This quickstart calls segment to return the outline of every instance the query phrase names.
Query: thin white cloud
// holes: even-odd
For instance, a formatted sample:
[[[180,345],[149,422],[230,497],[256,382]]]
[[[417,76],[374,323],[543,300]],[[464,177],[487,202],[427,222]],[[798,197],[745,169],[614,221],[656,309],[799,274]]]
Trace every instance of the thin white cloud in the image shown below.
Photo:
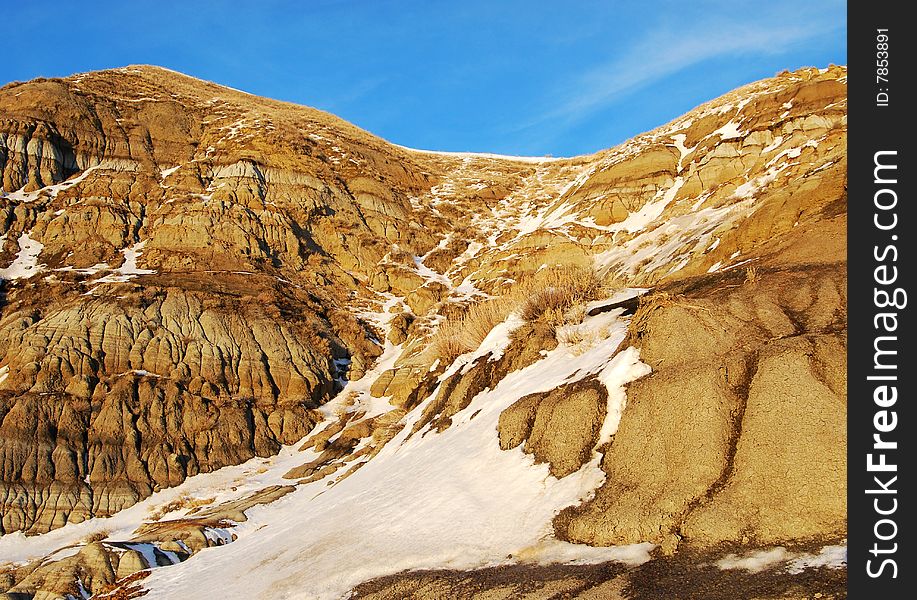
[[[330,111],[341,110],[345,107],[373,93],[380,87],[388,82],[388,77],[378,76],[376,77],[370,77],[354,82],[350,87],[340,91],[326,101],[323,105],[325,109]]]
[[[643,36],[641,42],[613,59],[583,73],[566,84],[564,91],[556,94],[552,101],[554,106],[516,128],[517,131],[552,121],[560,125],[570,125],[661,79],[717,57],[748,54],[773,54],[783,52],[789,47],[840,28],[843,24],[825,22],[815,23],[810,21],[796,25],[784,23],[750,26],[726,22],[710,22],[703,27],[678,31],[665,28]]]

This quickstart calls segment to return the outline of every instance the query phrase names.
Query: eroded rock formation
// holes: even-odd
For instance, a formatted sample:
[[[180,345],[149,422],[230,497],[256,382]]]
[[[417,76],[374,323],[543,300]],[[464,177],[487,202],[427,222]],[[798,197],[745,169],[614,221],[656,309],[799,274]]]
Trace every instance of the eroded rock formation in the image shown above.
[[[0,87],[0,441],[0,533],[38,533],[118,512],[191,476],[246,462],[245,476],[257,481],[253,457],[273,457],[293,443],[310,458],[285,464],[276,482],[205,508],[187,506],[177,519],[153,515],[125,539],[83,540],[52,561],[36,560],[0,570],[0,589],[23,598],[135,589],[147,568],[186,560],[203,547],[231,541],[229,530],[249,509],[310,485],[334,486],[364,467],[392,440],[432,437],[475,418],[468,410],[475,399],[566,343],[586,349],[608,339],[579,339],[560,325],[609,308],[580,306],[533,316],[513,329],[497,356],[483,351],[459,366],[438,355],[430,340],[444,320],[456,321],[486,297],[509,296],[519,283],[546,269],[574,267],[594,270],[608,288],[647,287],[619,350],[634,346],[651,373],[628,385],[619,425],[610,442],[599,437],[616,393],[593,376],[561,380],[514,399],[501,414],[492,440],[563,479],[599,463],[605,483],[553,518],[553,536],[597,546],[653,542],[663,554],[718,551],[723,545],[800,547],[837,542],[845,537],[846,159],[846,68],[804,69],[743,87],[614,149],[571,159],[532,159],[418,152],[395,146],[320,111],[248,95],[158,68],[139,66]],[[368,597],[468,590],[517,593],[516,580],[480,583],[473,574],[401,575],[357,590]],[[621,592],[620,570],[543,573],[535,594]],[[323,408],[350,380],[362,383],[335,400],[335,414]]]

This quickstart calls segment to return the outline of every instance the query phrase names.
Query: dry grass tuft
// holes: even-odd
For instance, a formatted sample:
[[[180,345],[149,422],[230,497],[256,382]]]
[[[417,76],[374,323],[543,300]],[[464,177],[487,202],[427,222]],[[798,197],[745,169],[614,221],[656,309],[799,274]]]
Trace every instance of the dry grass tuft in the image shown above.
[[[461,314],[448,319],[441,323],[436,332],[431,343],[431,351],[434,357],[439,359],[447,364],[453,361],[462,354],[477,349],[493,328],[498,324],[504,321],[515,306],[510,298],[504,296],[491,299],[471,305]]]
[[[556,338],[559,344],[569,346],[578,346],[585,342],[587,338],[583,331],[577,328],[569,327],[565,327],[557,330],[556,334]]]
[[[518,291],[524,298],[521,316],[531,322],[546,314],[548,322],[558,321],[558,315],[563,315],[571,308],[597,298],[607,289],[605,281],[592,269],[577,267],[542,270],[520,284]]]
[[[462,318],[463,341],[469,350],[477,349],[486,337],[495,326],[503,322],[512,311],[515,303],[511,299],[504,296],[491,299],[485,302],[472,305]]]
[[[185,509],[191,511],[213,503],[216,498],[198,498],[184,494],[150,511],[149,519],[157,521],[167,514],[178,510]]]
[[[108,538],[110,534],[110,532],[106,530],[101,530],[88,535],[83,540],[84,544],[89,544],[102,541]]]
[[[544,269],[511,287],[504,295],[471,305],[459,316],[453,316],[442,323],[434,335],[430,348],[433,357],[449,364],[462,354],[477,349],[493,328],[507,318],[510,313],[517,311],[524,320],[531,321],[539,320],[556,328],[564,324],[581,322],[585,314],[585,303],[602,296],[608,289],[607,282],[592,269],[572,266],[562,268]]]
[[[757,267],[751,266],[746,269],[746,276],[745,283],[751,285],[755,284],[758,281],[760,276]]]
[[[458,319],[450,319],[441,323],[435,333],[429,348],[434,358],[439,359],[442,363],[449,364],[466,351],[462,332],[463,320],[460,316]]]
[[[639,306],[631,320],[630,331],[635,332],[640,332],[644,331],[653,312],[660,308],[676,304],[677,298],[666,292],[659,292],[640,297]]]

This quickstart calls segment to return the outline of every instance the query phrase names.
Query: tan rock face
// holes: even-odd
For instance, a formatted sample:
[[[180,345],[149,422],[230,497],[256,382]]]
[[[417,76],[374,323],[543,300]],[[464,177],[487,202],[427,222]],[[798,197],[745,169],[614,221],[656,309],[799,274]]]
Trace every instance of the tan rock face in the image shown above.
[[[587,462],[597,442],[600,429],[605,417],[608,393],[604,386],[592,378],[556,388],[550,392],[526,396],[518,401],[501,413],[498,428],[501,449],[507,450],[516,447],[525,442],[524,451],[535,456],[536,462],[549,462],[551,474],[559,478],[575,472]]]
[[[555,530],[570,540],[601,545],[625,544],[645,539],[664,544],[671,537],[707,547],[723,542],[775,544],[844,537],[846,529],[846,329],[845,268],[841,265],[770,272],[754,283],[707,282],[678,298],[644,306],[634,319],[638,326],[631,334],[654,373],[628,386],[628,407],[602,466],[609,476],[592,501],[563,512],[555,521]]]
[[[319,417],[313,410],[335,394],[343,378],[358,379],[381,353],[384,339],[405,346],[404,355],[371,388],[401,411],[413,410],[436,390],[445,364],[431,370],[423,350],[438,321],[486,294],[498,295],[546,265],[594,266],[623,285],[677,285],[679,279],[719,277],[740,264],[795,273],[843,260],[845,215],[846,69],[806,70],[744,87],[617,148],[586,157],[535,162],[423,153],[401,149],[320,111],[251,96],[150,66],[128,68],[0,87],[0,266],[5,274],[0,293],[0,531],[40,532],[115,511],[191,475],[271,453],[306,436]],[[811,426],[818,440],[837,444],[829,414],[840,401],[843,290],[822,278],[781,287],[783,294],[708,291],[691,298],[723,318],[711,319],[679,303],[666,307],[635,340],[655,373],[632,387],[630,407],[603,464],[610,478],[595,500],[557,527],[572,538],[597,543],[681,535],[711,543],[750,526],[762,540],[784,536],[775,515],[794,509],[778,500],[776,489],[822,468],[806,462],[782,481],[759,479],[771,467],[756,451],[790,413],[791,391],[782,390],[780,414],[758,404],[781,384],[776,365],[785,359],[821,406]],[[500,441],[532,453],[560,476],[581,466],[605,409],[600,389],[560,390],[508,410]],[[531,323],[497,363],[481,364],[442,386],[418,423],[440,429],[479,392],[556,345],[552,332]],[[818,516],[804,532],[835,531],[838,504],[818,505]],[[637,442],[655,427],[677,439],[653,440],[641,455]],[[657,466],[650,476],[626,465],[637,454]],[[384,439],[399,429],[396,418],[372,433]],[[811,498],[840,484],[824,476]],[[685,447],[705,449],[691,461]],[[731,521],[715,518],[725,510],[737,516]]]
[[[686,537],[708,543],[724,540],[740,540],[750,529],[761,543],[769,544],[791,539],[818,538],[828,532],[843,533],[846,529],[846,407],[844,386],[831,386],[830,380],[846,372],[845,365],[826,364],[819,360],[819,355],[828,355],[833,362],[847,354],[844,339],[829,335],[815,335],[773,341],[763,349],[751,384],[734,461],[734,475],[717,495],[688,518],[684,530]]]
[[[217,507],[193,510],[193,517],[144,524],[126,541],[110,540],[104,532],[74,545],[62,548],[47,560],[39,560],[13,567],[0,574],[0,599],[79,597],[88,593],[102,597],[112,593],[117,597],[139,597],[135,584],[149,573],[149,569],[171,565],[185,560],[202,549],[221,545],[235,538],[235,534],[224,532],[227,523],[247,521],[246,510],[258,505],[272,502],[295,490],[292,486],[271,485]],[[170,510],[182,507],[173,504]]]

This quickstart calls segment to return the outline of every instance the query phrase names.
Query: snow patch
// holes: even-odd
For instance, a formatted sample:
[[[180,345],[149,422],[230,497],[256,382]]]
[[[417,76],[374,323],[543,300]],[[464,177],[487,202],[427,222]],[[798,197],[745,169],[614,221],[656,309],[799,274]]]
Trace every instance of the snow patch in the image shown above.
[[[550,539],[526,550],[520,562],[543,564],[572,564],[576,565],[595,564],[612,561],[624,563],[629,566],[637,566],[651,560],[650,552],[655,548],[653,544],[646,542],[623,546],[599,547],[590,547],[554,539]]]
[[[644,230],[646,226],[653,222],[661,216],[665,209],[672,201],[685,182],[682,177],[677,177],[671,186],[663,192],[657,192],[657,198],[661,195],[661,199],[648,202],[638,211],[630,213],[626,219],[615,226],[616,229],[623,230],[632,233]]]
[[[639,350],[631,346],[618,353],[599,374],[598,378],[608,390],[608,396],[605,420],[600,430],[597,447],[610,442],[612,437],[617,431],[621,417],[626,406],[626,393],[624,385],[650,373],[652,368],[639,360]]]
[[[160,176],[163,180],[167,178],[181,168],[181,164],[173,167],[162,169],[160,172]]]
[[[762,149],[762,153],[767,153],[772,151],[778,148],[782,143],[784,139],[782,135],[777,135],[774,139],[772,143]]]
[[[38,258],[44,247],[43,244],[31,238],[29,233],[22,233],[18,239],[19,251],[11,264],[7,267],[0,270],[0,279],[8,280],[25,279],[29,278],[39,273],[44,269],[44,265],[38,265]]]
[[[787,561],[791,556],[785,548],[781,547],[754,551],[741,556],[734,554],[730,554],[717,561],[716,566],[722,570],[743,570],[753,573],[757,573],[773,567],[780,563]]]
[[[41,194],[47,194],[51,199],[55,198],[59,192],[68,189],[74,185],[83,181],[93,171],[104,165],[100,164],[86,169],[76,177],[64,181],[56,184],[51,184],[32,192],[26,192],[22,190],[13,191],[8,193],[4,192],[0,193],[0,197],[6,198],[24,203],[34,202]]]
[[[754,573],[778,567],[792,574],[797,574],[808,568],[814,568],[825,567],[835,569],[847,567],[847,544],[825,546],[816,554],[790,552],[785,548],[781,546],[750,551],[742,555],[728,554],[714,564],[722,570],[743,570]]]
[[[679,151],[680,154],[677,167],[679,173],[683,167],[683,162],[687,155],[694,151],[698,145],[688,148],[683,144],[687,138],[686,134],[680,133],[672,136],[675,148]]]
[[[733,198],[745,199],[754,197],[760,190],[766,187],[771,183],[776,180],[778,175],[788,166],[784,165],[780,167],[770,167],[764,174],[737,186],[733,194]]]
[[[565,157],[531,156],[516,156],[488,153],[440,151],[417,149],[395,144],[396,147],[414,153],[456,157],[460,158],[481,159],[507,160],[517,162],[536,163],[540,163],[569,160]]]
[[[722,140],[733,139],[743,137],[743,134],[739,127],[739,124],[733,121],[730,121],[709,135],[719,135]]]
[[[500,451],[496,427],[501,412],[524,395],[550,390],[564,383],[601,373],[610,388],[620,388],[631,374],[635,353],[626,351],[616,363],[617,376],[607,369],[626,333],[627,320],[618,319],[605,340],[576,354],[572,348],[558,347],[532,366],[506,375],[497,385],[478,394],[465,409],[452,416],[452,425],[442,433],[409,434],[437,391],[406,416],[403,430],[362,467],[330,487],[323,481],[300,485],[296,491],[270,504],[247,510],[248,520],[232,529],[239,539],[224,547],[206,550],[177,565],[153,571],[144,584],[151,590],[148,598],[205,597],[214,589],[231,589],[241,597],[284,597],[308,589],[313,599],[336,599],[362,581],[408,569],[469,569],[516,562],[515,557],[530,556],[536,562],[621,560],[633,564],[648,560],[649,543],[615,549],[563,544],[553,539],[551,521],[558,511],[587,497],[605,480],[598,454],[580,470],[559,480],[552,477],[547,464],[538,464],[520,448]],[[474,355],[493,354],[504,345],[515,320],[511,319],[486,339]]]
[[[814,555],[809,554],[803,555],[791,561],[787,568],[789,572],[795,574],[799,573],[808,568],[813,568],[824,567],[836,569],[846,567],[847,563],[847,547],[844,543],[843,545],[832,545],[823,547],[818,554]]]
[[[121,250],[124,257],[124,263],[112,273],[96,280],[90,283],[96,284],[109,283],[121,283],[126,282],[139,275],[155,274],[156,270],[144,269],[139,268],[137,263],[140,256],[145,245],[146,241],[143,241]]]

